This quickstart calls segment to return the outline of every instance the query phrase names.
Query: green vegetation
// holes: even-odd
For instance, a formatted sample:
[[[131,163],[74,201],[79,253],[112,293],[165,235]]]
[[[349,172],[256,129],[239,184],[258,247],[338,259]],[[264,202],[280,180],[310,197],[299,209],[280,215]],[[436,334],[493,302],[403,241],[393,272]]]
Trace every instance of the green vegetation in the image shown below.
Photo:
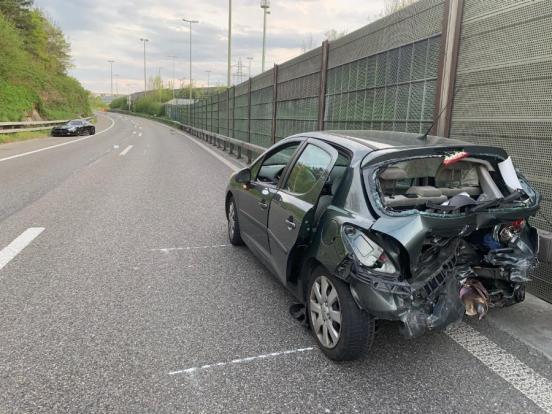
[[[6,134],[0,134],[0,144],[5,143],[25,140],[39,138],[43,138],[49,136],[50,128],[38,131],[23,131],[14,133]]]
[[[131,103],[131,111],[157,117],[161,117],[165,116],[165,111],[164,104],[174,98],[172,89],[164,88],[162,79],[158,76],[150,79],[149,84],[150,84],[148,92],[145,96],[141,96]],[[213,94],[217,94],[227,89],[223,87],[214,87],[208,88],[192,87],[192,95],[193,99],[201,99]],[[127,97],[125,96],[113,100],[110,105],[110,109],[128,110],[128,104]],[[189,98],[189,88],[183,88],[175,92],[175,98]]]
[[[70,48],[61,30],[48,20],[40,10],[31,9],[32,0],[0,0],[0,121],[21,121],[29,118],[60,119],[88,116],[91,112],[88,93],[77,80],[67,75],[70,64]]]

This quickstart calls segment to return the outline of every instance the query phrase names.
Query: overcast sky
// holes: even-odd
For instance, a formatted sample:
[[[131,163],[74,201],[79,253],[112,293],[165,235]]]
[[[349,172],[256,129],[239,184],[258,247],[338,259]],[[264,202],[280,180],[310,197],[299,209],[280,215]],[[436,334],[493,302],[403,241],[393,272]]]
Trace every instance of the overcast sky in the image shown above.
[[[178,86],[181,79],[189,77],[188,60],[188,26],[180,19],[185,18],[201,21],[193,28],[193,79],[199,84],[207,84],[207,70],[211,71],[211,84],[225,84],[226,78],[228,0],[35,0],[35,5],[43,10],[61,27],[71,43],[74,66],[71,72],[86,88],[94,92],[109,92],[109,59],[115,60],[114,73],[118,75],[117,84],[119,93],[126,93],[143,89],[143,49],[139,38],[146,37],[151,41],[147,44],[147,66],[148,76],[158,73],[160,67],[164,81],[172,78],[172,62],[168,56],[176,54],[176,76]],[[320,44],[327,30],[352,31],[374,20],[383,10],[385,0],[271,0],[271,13],[268,17],[267,52],[267,67],[283,62],[302,53],[302,46],[311,42],[316,46]],[[233,65],[241,55],[247,74],[248,57],[253,57],[252,66],[253,75],[261,71],[262,30],[262,11],[257,0],[233,0]]]

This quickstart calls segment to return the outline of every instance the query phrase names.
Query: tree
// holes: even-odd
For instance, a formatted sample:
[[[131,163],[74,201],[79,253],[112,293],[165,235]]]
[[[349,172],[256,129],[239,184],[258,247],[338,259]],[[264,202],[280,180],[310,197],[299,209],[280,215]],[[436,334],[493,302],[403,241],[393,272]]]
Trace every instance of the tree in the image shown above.
[[[385,0],[384,11],[384,15],[389,15],[394,13],[412,4],[417,2],[419,0]]]
[[[28,29],[30,21],[30,15],[29,17],[30,9],[33,4],[33,0],[0,0],[0,11],[6,19],[18,29],[23,30]]]
[[[347,35],[347,31],[342,31],[340,32],[334,29],[330,29],[324,33],[325,38],[330,41],[333,41],[338,39],[346,35]]]

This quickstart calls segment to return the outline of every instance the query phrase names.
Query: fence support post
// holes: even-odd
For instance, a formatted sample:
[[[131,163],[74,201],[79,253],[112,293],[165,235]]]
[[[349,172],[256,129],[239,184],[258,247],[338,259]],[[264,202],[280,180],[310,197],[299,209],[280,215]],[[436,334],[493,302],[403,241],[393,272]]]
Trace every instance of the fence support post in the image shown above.
[[[329,46],[329,41],[325,40],[322,44],[321,53],[322,57],[321,58],[320,83],[319,96],[318,129],[320,131],[324,130],[325,106],[326,102],[325,97],[326,93],[327,75],[328,66]]]
[[[253,79],[249,78],[248,83],[248,121],[247,138],[247,142],[251,144],[251,96],[252,84],[252,80]],[[248,163],[251,163],[252,155],[251,151],[247,149],[246,154]]]
[[[437,88],[435,96],[435,101],[433,119],[435,124],[431,132],[436,135],[446,137],[450,137],[450,130],[453,101],[455,93],[457,68],[461,29],[464,5],[464,0],[446,0],[444,6],[444,11],[442,25],[441,45],[439,58]]]
[[[273,98],[272,119],[272,123],[271,140],[273,145],[276,141],[276,129],[277,125],[276,121],[277,113],[277,106],[278,74],[278,67],[275,63],[273,71]]]

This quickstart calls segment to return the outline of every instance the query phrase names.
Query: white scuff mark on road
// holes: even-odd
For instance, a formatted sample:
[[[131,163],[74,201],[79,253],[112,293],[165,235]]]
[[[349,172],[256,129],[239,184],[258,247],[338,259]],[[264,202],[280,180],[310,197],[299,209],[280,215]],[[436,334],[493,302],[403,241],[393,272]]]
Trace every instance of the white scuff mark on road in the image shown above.
[[[164,253],[168,253],[172,251],[192,250],[201,249],[218,248],[232,246],[229,244],[222,244],[218,245],[202,246],[180,247],[162,248],[152,249],[149,250],[153,251],[159,251]]]
[[[138,137],[141,137],[142,135],[141,131],[139,134],[138,132]]]
[[[111,125],[107,128],[101,131],[96,133],[95,135],[91,135],[58,144],[35,150],[15,155],[7,157],[0,159],[0,162],[2,162],[22,157],[53,149],[56,148],[72,144],[89,139],[96,137],[110,130],[115,124],[115,120],[110,117],[106,117],[111,120]]]
[[[10,244],[0,251],[0,270],[4,267],[12,260],[26,247],[37,237],[45,230],[45,228],[39,227],[34,227],[28,229],[15,239]]]
[[[211,364],[208,364],[170,372],[168,373],[169,375],[186,374],[201,370],[205,370],[213,368],[228,366],[229,365],[245,363],[268,358],[272,358],[282,356],[293,354],[301,353],[311,351],[315,348],[311,347],[305,347],[307,348],[302,348],[259,355],[255,356],[237,359],[225,362],[219,362]]]
[[[136,131],[133,131],[132,134],[135,135],[136,133]]]
[[[496,344],[465,323],[461,323],[459,327],[453,328],[446,331],[447,335],[481,362],[494,373],[510,384],[547,413],[552,414],[552,381],[544,377],[511,354],[502,349]]]
[[[130,145],[126,147],[120,154],[120,156],[125,156],[133,147],[133,145]]]
[[[115,149],[119,149],[119,145],[118,144],[114,144],[113,147]]]

